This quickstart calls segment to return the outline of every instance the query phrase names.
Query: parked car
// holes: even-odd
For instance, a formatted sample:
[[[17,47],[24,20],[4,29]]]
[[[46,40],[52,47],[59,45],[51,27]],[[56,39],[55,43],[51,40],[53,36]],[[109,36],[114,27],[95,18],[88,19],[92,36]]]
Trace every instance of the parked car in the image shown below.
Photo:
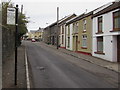
[[[33,42],[36,42],[36,40],[34,39],[30,40]]]

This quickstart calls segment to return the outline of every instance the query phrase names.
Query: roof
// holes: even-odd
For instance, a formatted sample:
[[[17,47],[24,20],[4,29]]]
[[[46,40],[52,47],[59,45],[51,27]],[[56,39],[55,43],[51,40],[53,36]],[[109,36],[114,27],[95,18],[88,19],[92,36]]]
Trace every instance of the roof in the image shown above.
[[[43,32],[43,28],[36,31],[37,32]]]
[[[116,2],[113,2],[112,4],[98,12],[91,17],[97,17],[98,16],[106,13],[116,9],[119,8],[120,8],[120,1]]]
[[[75,15],[76,17],[76,14],[73,14],[69,15],[59,20],[59,24],[69,19],[70,18],[74,17]],[[44,28],[44,30],[48,28],[49,27],[51,27],[57,25],[57,21]]]
[[[38,30],[30,30],[31,33],[34,33]]]
[[[84,13],[72,19],[67,22],[66,21],[66,25],[67,25],[80,20],[93,14],[93,11],[90,12],[86,14]]]
[[[60,24],[67,21],[67,20],[71,20],[70,19],[75,17],[77,15],[75,14],[71,14],[67,16],[66,16],[60,20],[59,19],[59,24]]]

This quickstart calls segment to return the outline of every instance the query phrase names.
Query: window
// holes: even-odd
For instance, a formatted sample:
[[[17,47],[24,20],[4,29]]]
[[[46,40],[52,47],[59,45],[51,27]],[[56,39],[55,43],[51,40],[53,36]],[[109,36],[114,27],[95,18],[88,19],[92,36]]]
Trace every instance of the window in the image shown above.
[[[70,26],[68,26],[68,36],[70,36]]]
[[[113,13],[113,30],[120,30],[120,10],[118,11]]]
[[[62,26],[62,34],[64,34],[64,26]]]
[[[102,54],[103,50],[103,37],[97,37],[97,52],[101,52]]]
[[[78,23],[77,21],[75,29],[75,33],[78,33]]]
[[[68,49],[70,46],[70,37],[68,37]]]
[[[98,33],[102,32],[103,21],[102,20],[102,16],[100,17],[98,17]]]
[[[83,31],[86,31],[86,19],[84,19],[83,22]]]
[[[85,48],[87,47],[87,35],[83,35],[82,38],[82,47]]]
[[[64,42],[64,36],[62,34],[62,45]]]
[[[73,23],[73,33],[75,33],[75,23]]]

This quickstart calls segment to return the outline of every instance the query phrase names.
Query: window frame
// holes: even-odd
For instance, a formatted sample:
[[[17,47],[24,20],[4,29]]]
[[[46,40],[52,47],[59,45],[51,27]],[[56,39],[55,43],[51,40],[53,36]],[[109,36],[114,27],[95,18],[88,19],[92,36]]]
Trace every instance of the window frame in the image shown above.
[[[68,36],[70,36],[70,25],[68,25]]]
[[[119,12],[120,14],[120,10],[119,10],[115,12],[113,12],[113,32],[114,31],[120,31],[120,26],[119,28],[115,28],[115,21],[114,21],[116,18],[120,18],[120,17],[119,13],[118,16],[115,16],[115,13]]]
[[[85,19],[83,19],[83,32],[86,32],[87,24],[87,20]]]
[[[62,35],[62,44],[64,44],[64,35]]]
[[[68,37],[68,46],[66,47],[70,48],[70,37]]]
[[[75,27],[75,33],[78,33],[78,30],[79,22],[76,22]]]
[[[101,16],[97,18],[98,28],[97,32],[99,33],[103,33],[103,20],[103,16]],[[100,22],[102,24],[101,28],[102,30],[100,30]],[[100,19],[101,19],[101,20],[100,21]]]
[[[84,49],[87,49],[87,35],[82,35],[82,47],[80,48]],[[83,45],[83,41],[86,40],[86,46]],[[86,36],[86,37],[85,38],[85,36]]]
[[[62,34],[64,34],[64,25],[62,25]]]
[[[102,40],[102,44],[103,43],[103,36],[99,36],[101,37],[97,37],[97,52],[102,53],[103,53],[103,49],[102,47],[102,51],[99,51],[98,48],[98,42],[101,42]],[[103,44],[102,45],[103,48]],[[102,39],[101,39],[101,38],[102,38]]]

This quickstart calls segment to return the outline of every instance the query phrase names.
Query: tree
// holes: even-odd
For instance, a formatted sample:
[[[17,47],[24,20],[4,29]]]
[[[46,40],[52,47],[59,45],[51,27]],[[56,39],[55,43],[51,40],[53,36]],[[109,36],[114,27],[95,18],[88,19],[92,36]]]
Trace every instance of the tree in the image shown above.
[[[23,14],[19,12],[18,23],[18,40],[19,42],[18,43],[20,46],[21,42],[21,38],[27,31],[28,33],[27,24],[29,21],[27,19],[29,18],[26,18],[25,14]]]
[[[29,18],[26,18],[25,14],[19,13],[18,22],[18,32],[21,36],[25,34],[27,31],[28,33],[27,24],[29,21],[27,19]]]

